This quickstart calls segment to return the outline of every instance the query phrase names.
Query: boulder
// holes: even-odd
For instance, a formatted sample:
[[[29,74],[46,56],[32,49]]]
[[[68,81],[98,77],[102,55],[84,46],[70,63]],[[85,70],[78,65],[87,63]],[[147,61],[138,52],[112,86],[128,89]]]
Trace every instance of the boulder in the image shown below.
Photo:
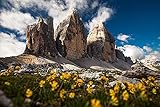
[[[116,61],[115,46],[115,40],[113,36],[107,31],[103,24],[104,23],[100,23],[98,24],[91,29],[87,38],[87,52],[90,57],[94,57],[108,62],[112,62]]]
[[[80,19],[80,18],[76,11],[73,11],[73,13],[60,23],[57,28],[55,33],[56,41],[56,46],[59,53],[64,57],[70,60],[74,60],[79,59],[86,55],[86,40],[84,32],[85,30],[84,31],[84,26],[81,20]]]
[[[27,29],[26,36],[27,34],[26,48],[24,53],[26,54],[30,54],[38,56],[47,57],[47,58],[54,57],[56,56],[58,52],[57,53],[56,45],[54,39],[54,33],[53,24],[53,20],[50,16],[47,20],[47,23],[44,22],[42,18],[39,18],[38,22],[32,25],[29,25],[27,28]]]
[[[0,107],[13,107],[13,104],[9,98],[7,97],[6,96],[2,90],[0,90]]]

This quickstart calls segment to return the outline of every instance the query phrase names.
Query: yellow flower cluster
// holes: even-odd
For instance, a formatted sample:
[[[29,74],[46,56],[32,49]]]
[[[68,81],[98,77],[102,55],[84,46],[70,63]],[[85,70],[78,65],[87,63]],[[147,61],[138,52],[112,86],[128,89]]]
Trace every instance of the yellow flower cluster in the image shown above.
[[[46,81],[42,80],[39,82],[39,86],[42,87],[44,86],[45,82]]]
[[[65,80],[66,80],[70,79],[71,75],[69,72],[64,72],[66,73],[62,73],[60,77],[60,79]]]
[[[116,92],[112,89],[110,89],[109,92],[111,97],[111,101],[112,105],[117,106],[119,105],[119,102],[117,97],[116,96]],[[117,87],[117,86],[116,85],[116,87]]]
[[[51,75],[47,76],[46,80],[49,81],[53,81],[57,76],[57,74],[55,70],[51,70],[50,74]]]
[[[32,96],[33,92],[31,91],[33,90],[27,89],[26,94],[27,99],[28,98]]]
[[[122,94],[122,96],[124,101],[128,101],[129,97],[129,95],[126,89]]]
[[[104,75],[102,75],[99,80],[102,81],[108,82],[109,79]]]
[[[74,92],[70,92],[69,94],[69,98],[74,98],[75,97],[75,93]]]
[[[64,99],[65,98],[65,94],[68,93],[64,90],[66,89],[62,89],[59,94],[60,98]]]
[[[91,107],[102,107],[101,102],[100,104],[100,100],[96,99],[91,99]]]
[[[134,84],[130,83],[127,84],[129,92],[133,94],[135,93],[136,89]]]
[[[59,86],[58,82],[54,81],[50,82],[50,84],[52,88],[51,89],[52,91],[56,90]]]
[[[84,81],[82,79],[78,78],[76,81],[76,86],[81,87],[83,85]]]
[[[87,87],[86,91],[90,94],[93,92],[92,84],[93,86],[93,81],[89,81]]]

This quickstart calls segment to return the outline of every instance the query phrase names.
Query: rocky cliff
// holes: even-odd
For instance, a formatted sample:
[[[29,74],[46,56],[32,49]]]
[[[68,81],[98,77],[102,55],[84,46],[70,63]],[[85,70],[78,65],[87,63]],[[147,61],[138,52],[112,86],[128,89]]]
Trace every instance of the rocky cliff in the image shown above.
[[[27,39],[26,44],[26,48],[24,53],[27,54],[32,54],[37,56],[50,57],[55,57],[57,54],[56,43],[55,45],[54,37],[53,20],[54,19],[50,17],[47,19],[47,23],[44,22],[43,19],[39,18],[38,22],[32,25],[30,25],[27,27],[27,31],[26,34],[27,36],[26,41]]]
[[[133,64],[133,62],[130,57],[125,57],[122,51],[121,51],[117,49],[115,49],[116,57],[119,59],[124,61],[125,62],[126,62],[131,65]]]
[[[76,11],[73,11],[73,13],[60,23],[57,28],[55,33],[56,39],[56,45],[57,49],[62,56],[70,60],[74,60],[82,58],[84,55],[85,57],[86,51],[86,39],[84,33],[84,26],[81,20],[80,19],[80,18]]]
[[[88,52],[89,56],[94,57],[99,59],[104,60],[108,62],[114,62],[116,60],[115,47],[115,40],[113,36],[107,31],[103,24],[104,23],[100,23],[98,24],[92,28],[87,38],[87,54]]]

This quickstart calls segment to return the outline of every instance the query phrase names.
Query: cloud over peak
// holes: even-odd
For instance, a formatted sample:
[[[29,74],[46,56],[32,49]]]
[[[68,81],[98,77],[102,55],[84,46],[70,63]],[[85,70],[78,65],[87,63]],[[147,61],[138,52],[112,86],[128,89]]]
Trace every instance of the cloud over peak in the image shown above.
[[[0,35],[0,48],[1,52],[0,53],[0,57],[3,57],[16,56],[23,53],[25,49],[25,43],[23,42],[21,42],[16,39],[16,35],[12,34],[9,34],[1,32]]]
[[[143,49],[148,53],[152,52],[152,48],[148,46],[143,46]]]
[[[110,18],[113,13],[113,10],[110,8],[104,7],[100,7],[98,10],[98,11],[95,17],[91,18],[93,19],[87,23],[86,24],[87,28],[91,29],[95,26],[97,26],[97,24],[105,22]]]
[[[132,61],[134,61],[134,62],[138,59],[139,60],[143,59],[145,55],[145,53],[143,49],[137,46],[133,45],[126,45],[118,47],[117,48],[122,51],[125,56],[130,57],[131,57]]]
[[[127,42],[128,44],[128,40],[132,38],[131,37],[130,35],[125,35],[127,34],[120,33],[119,35],[118,33],[117,39],[123,42]]]
[[[23,35],[24,33],[25,35],[25,30],[28,24],[30,24],[34,22],[36,20],[30,15],[32,14],[27,13],[23,13],[19,11],[12,9],[14,10],[8,11],[10,10],[3,10],[0,14],[0,25],[6,28],[13,30],[15,30],[19,33]]]

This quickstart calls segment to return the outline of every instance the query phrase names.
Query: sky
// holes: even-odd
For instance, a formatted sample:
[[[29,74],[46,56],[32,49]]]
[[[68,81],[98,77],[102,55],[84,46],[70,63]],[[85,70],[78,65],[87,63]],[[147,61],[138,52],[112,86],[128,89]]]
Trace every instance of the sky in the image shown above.
[[[44,19],[48,16],[54,17],[54,27],[56,28],[59,23],[72,13],[72,11],[76,9],[80,16],[88,32],[95,24],[103,22],[107,30],[112,33],[116,40],[116,48],[120,49],[125,55],[131,57],[132,60],[148,58],[148,57],[153,56],[153,59],[159,59],[160,53],[160,11],[159,13],[160,8],[159,3],[160,5],[160,0],[0,0],[0,48],[1,52],[0,53],[0,57],[14,56],[23,53],[25,46],[25,33],[27,25],[36,22],[39,16],[43,17]]]

